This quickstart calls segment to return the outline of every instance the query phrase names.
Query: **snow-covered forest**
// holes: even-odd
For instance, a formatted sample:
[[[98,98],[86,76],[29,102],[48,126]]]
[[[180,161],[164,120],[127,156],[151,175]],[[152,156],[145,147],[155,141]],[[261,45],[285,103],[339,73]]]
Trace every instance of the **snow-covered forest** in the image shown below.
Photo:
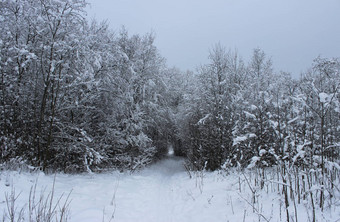
[[[340,221],[340,59],[317,57],[299,79],[292,78],[290,74],[274,70],[271,59],[259,48],[255,48],[248,62],[236,51],[230,50],[218,43],[208,53],[209,62],[192,71],[184,71],[168,66],[154,43],[154,34],[131,35],[124,28],[114,33],[106,22],[88,21],[85,16],[86,1],[82,0],[2,0],[0,4],[0,165],[0,188],[11,185],[3,175],[19,168],[47,173],[68,173],[137,172],[167,157],[169,147],[173,147],[175,155],[184,158],[183,174],[196,181],[197,195],[204,193],[204,175],[208,175],[208,181],[218,176],[232,174],[239,186],[236,190],[247,190],[249,197],[242,197],[252,209],[257,221]],[[281,197],[280,216],[267,217],[260,208],[262,195],[272,193]],[[0,216],[4,208],[3,221],[15,221],[10,215],[10,198],[0,196]],[[307,210],[303,217],[298,217],[304,204]],[[245,213],[236,218],[247,222]]]

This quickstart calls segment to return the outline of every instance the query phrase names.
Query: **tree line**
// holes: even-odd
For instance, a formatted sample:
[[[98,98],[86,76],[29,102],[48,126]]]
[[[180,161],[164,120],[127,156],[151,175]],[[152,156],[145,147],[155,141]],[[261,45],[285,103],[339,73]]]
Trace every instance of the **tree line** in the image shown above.
[[[211,51],[209,57],[210,63],[200,67],[196,75],[194,74],[195,87],[189,90],[184,101],[185,111],[181,135],[186,154],[196,169],[205,168],[213,170],[229,166],[251,167],[256,166],[261,167],[272,166],[282,160],[312,167],[316,165],[325,167],[327,161],[336,162],[339,157],[340,124],[339,120],[340,104],[340,63],[338,59],[326,59],[318,57],[314,62],[311,68],[301,75],[300,79],[294,79],[288,74],[284,72],[274,73],[271,60],[261,49],[254,49],[251,61],[247,65],[237,52],[228,51],[218,43]]]
[[[169,68],[154,44],[153,34],[131,35],[123,28],[117,33],[112,31],[107,24],[85,20],[86,1],[82,0],[40,1],[23,0],[13,1],[5,0],[0,3],[0,70],[1,74],[0,93],[0,162],[7,162],[16,159],[45,170],[58,170],[68,172],[90,171],[114,168],[135,170],[160,158],[166,153],[169,145],[173,146],[177,155],[185,155],[192,168],[214,170],[230,166],[249,167],[263,167],[277,165],[281,160],[311,168],[333,166],[338,163],[340,141],[340,73],[340,61],[336,59],[317,58],[309,70],[304,73],[299,80],[294,79],[287,73],[274,71],[271,60],[261,49],[255,49],[249,62],[244,61],[237,52],[229,51],[219,44],[213,47],[209,55],[209,63],[201,66],[195,71],[183,72],[175,68]]]
[[[1,1],[0,49],[1,53],[1,90],[0,94],[1,126],[0,136],[1,146],[1,163],[16,158],[45,170],[54,169],[72,172],[105,168],[110,167],[135,169],[148,163],[166,151],[168,136],[171,132],[169,114],[167,110],[169,89],[166,83],[168,69],[153,42],[155,37],[151,34],[130,36],[124,28],[118,33],[112,32],[106,23],[88,22],[85,18],[86,1],[80,0],[66,1],[39,0]]]

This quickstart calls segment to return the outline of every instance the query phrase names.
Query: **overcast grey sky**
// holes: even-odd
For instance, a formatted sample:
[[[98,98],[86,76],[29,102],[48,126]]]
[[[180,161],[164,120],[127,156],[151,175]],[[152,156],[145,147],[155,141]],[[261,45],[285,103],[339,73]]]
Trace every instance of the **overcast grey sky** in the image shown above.
[[[340,57],[340,0],[166,0],[89,0],[88,17],[100,20],[107,19],[113,30],[119,30],[123,24],[131,34],[143,34],[152,31],[156,34],[155,44],[166,59],[169,66],[176,66],[184,70],[189,69],[194,70],[198,65],[208,63],[208,54],[213,45],[219,42],[227,48],[236,49],[245,60],[249,59],[254,48],[260,47],[273,61],[275,70],[290,71],[293,76],[297,76],[311,66],[313,59],[320,55],[324,57]]]

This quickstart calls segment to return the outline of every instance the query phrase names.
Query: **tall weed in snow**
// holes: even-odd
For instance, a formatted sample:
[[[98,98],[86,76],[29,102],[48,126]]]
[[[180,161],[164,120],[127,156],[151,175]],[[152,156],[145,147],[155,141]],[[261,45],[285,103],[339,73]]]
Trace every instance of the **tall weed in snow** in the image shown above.
[[[340,204],[340,172],[336,164],[326,164],[324,172],[322,168],[309,168],[293,164],[283,161],[275,167],[260,169],[259,168],[247,169],[239,175],[239,195],[246,203],[252,207],[254,213],[259,216],[259,220],[270,221],[271,217],[267,211],[265,215],[262,210],[262,202],[264,205],[266,201],[265,196],[277,196],[279,201],[279,207],[280,221],[291,221],[295,222],[302,221],[308,221],[312,222],[321,221],[332,221],[328,218],[339,216],[337,210]],[[335,218],[335,220],[340,220],[340,218]]]
[[[15,203],[16,201],[16,200],[20,194],[18,195],[17,196],[15,190],[12,186],[11,192],[10,194],[6,194],[5,197],[7,207],[6,210],[8,211],[4,211],[2,221],[4,222],[8,221],[13,222],[18,221],[24,221],[24,215],[23,217],[24,212],[24,208],[21,208],[18,212],[18,210]]]
[[[22,194],[17,195],[14,188],[11,189],[11,193],[6,195],[6,209],[3,213],[2,222],[67,222],[69,217],[70,207],[69,208],[70,201],[70,197],[71,191],[65,198],[63,194],[62,196],[56,198],[54,194],[55,188],[55,180],[54,180],[52,188],[50,192],[46,196],[44,191],[42,191],[39,196],[37,193],[37,182],[31,187],[28,200],[28,203],[23,206],[18,206],[17,201],[18,197]]]
[[[202,166],[195,166],[187,162],[188,163],[184,164],[185,169],[190,179],[193,178],[195,179],[195,182],[196,188],[199,188],[201,195],[203,191],[205,172],[206,172],[207,162]]]
[[[111,200],[110,205],[113,209],[112,208],[111,214],[109,214],[108,222],[110,222],[114,220],[117,206],[116,203],[116,195],[119,185],[120,180],[119,179],[115,182],[114,186],[112,199]],[[105,207],[103,210],[103,215],[102,222],[106,222],[105,217],[105,216],[107,213],[105,211]]]

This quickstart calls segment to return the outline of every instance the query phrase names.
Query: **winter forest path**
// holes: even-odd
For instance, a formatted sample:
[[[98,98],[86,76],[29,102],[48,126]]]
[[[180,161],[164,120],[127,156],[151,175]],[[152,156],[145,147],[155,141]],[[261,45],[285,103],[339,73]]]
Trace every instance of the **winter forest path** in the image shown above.
[[[226,209],[228,197],[226,190],[228,183],[217,173],[207,173],[203,183],[203,177],[194,176],[190,179],[184,167],[184,158],[169,156],[139,172],[129,173],[110,172],[94,174],[86,174],[70,175],[66,174],[48,175],[41,173],[29,173],[13,171],[8,171],[0,174],[0,214],[6,210],[5,194],[10,193],[12,184],[19,195],[16,203],[19,208],[27,204],[31,187],[37,182],[37,195],[52,190],[53,182],[55,177],[54,197],[59,197],[63,195],[63,201],[71,190],[68,222],[117,222],[169,222],[173,221],[182,222],[226,221],[230,214]],[[5,185],[5,181],[10,181],[10,186]],[[233,194],[234,190],[228,188]]]
[[[173,221],[180,222],[205,222],[209,221],[220,222],[243,221],[256,222],[261,218],[249,203],[253,195],[246,182],[238,172],[231,172],[227,175],[222,172],[191,172],[192,176],[190,179],[183,165],[184,159],[170,156],[156,163],[139,172],[129,173],[120,173],[116,171],[103,173],[70,175],[65,174],[47,175],[40,172],[33,173],[14,171],[6,171],[0,172],[0,220],[2,219],[2,215],[6,210],[6,197],[14,188],[16,193],[16,208],[19,212],[22,206],[27,206],[30,189],[37,183],[36,199],[42,192],[46,197],[52,189],[53,181],[55,177],[54,196],[54,201],[62,196],[61,205],[71,190],[68,222],[169,222]],[[276,187],[276,183],[274,187],[269,185],[263,191],[258,193],[257,199],[260,204],[255,204],[258,211],[271,221],[285,221],[282,205],[282,196],[278,195],[276,191],[267,192]],[[340,221],[339,206],[335,205],[331,212],[326,213],[331,220],[321,219],[322,214],[318,213],[321,221]],[[299,205],[299,221],[308,221],[309,216],[306,210],[310,205]],[[251,178],[251,171],[246,177]]]
[[[185,170],[183,165],[184,161],[182,158],[174,157],[169,157],[132,176],[121,181],[117,193],[116,217],[118,221],[122,220],[127,221],[141,221],[141,217],[143,221],[176,221],[176,215],[181,215],[181,204],[177,201],[181,200],[180,192],[177,192],[180,187],[180,177],[185,176]],[[119,192],[119,189],[126,190],[125,192]]]
[[[110,216],[115,215],[112,221],[137,222],[143,221],[152,222],[161,222],[179,221],[177,217],[183,214],[183,193],[182,184],[183,180],[188,180],[188,176],[184,167],[184,159],[170,155],[164,159],[154,164],[139,172],[119,174],[118,173],[98,175],[93,175],[93,178],[84,181],[84,178],[79,178],[79,182],[73,180],[77,185],[73,185],[71,211],[71,222],[76,221],[97,221],[104,216],[104,221],[110,221]],[[76,213],[72,213],[75,207],[79,209],[75,209]],[[90,208],[91,204],[96,207]],[[72,185],[65,185],[67,187]]]

